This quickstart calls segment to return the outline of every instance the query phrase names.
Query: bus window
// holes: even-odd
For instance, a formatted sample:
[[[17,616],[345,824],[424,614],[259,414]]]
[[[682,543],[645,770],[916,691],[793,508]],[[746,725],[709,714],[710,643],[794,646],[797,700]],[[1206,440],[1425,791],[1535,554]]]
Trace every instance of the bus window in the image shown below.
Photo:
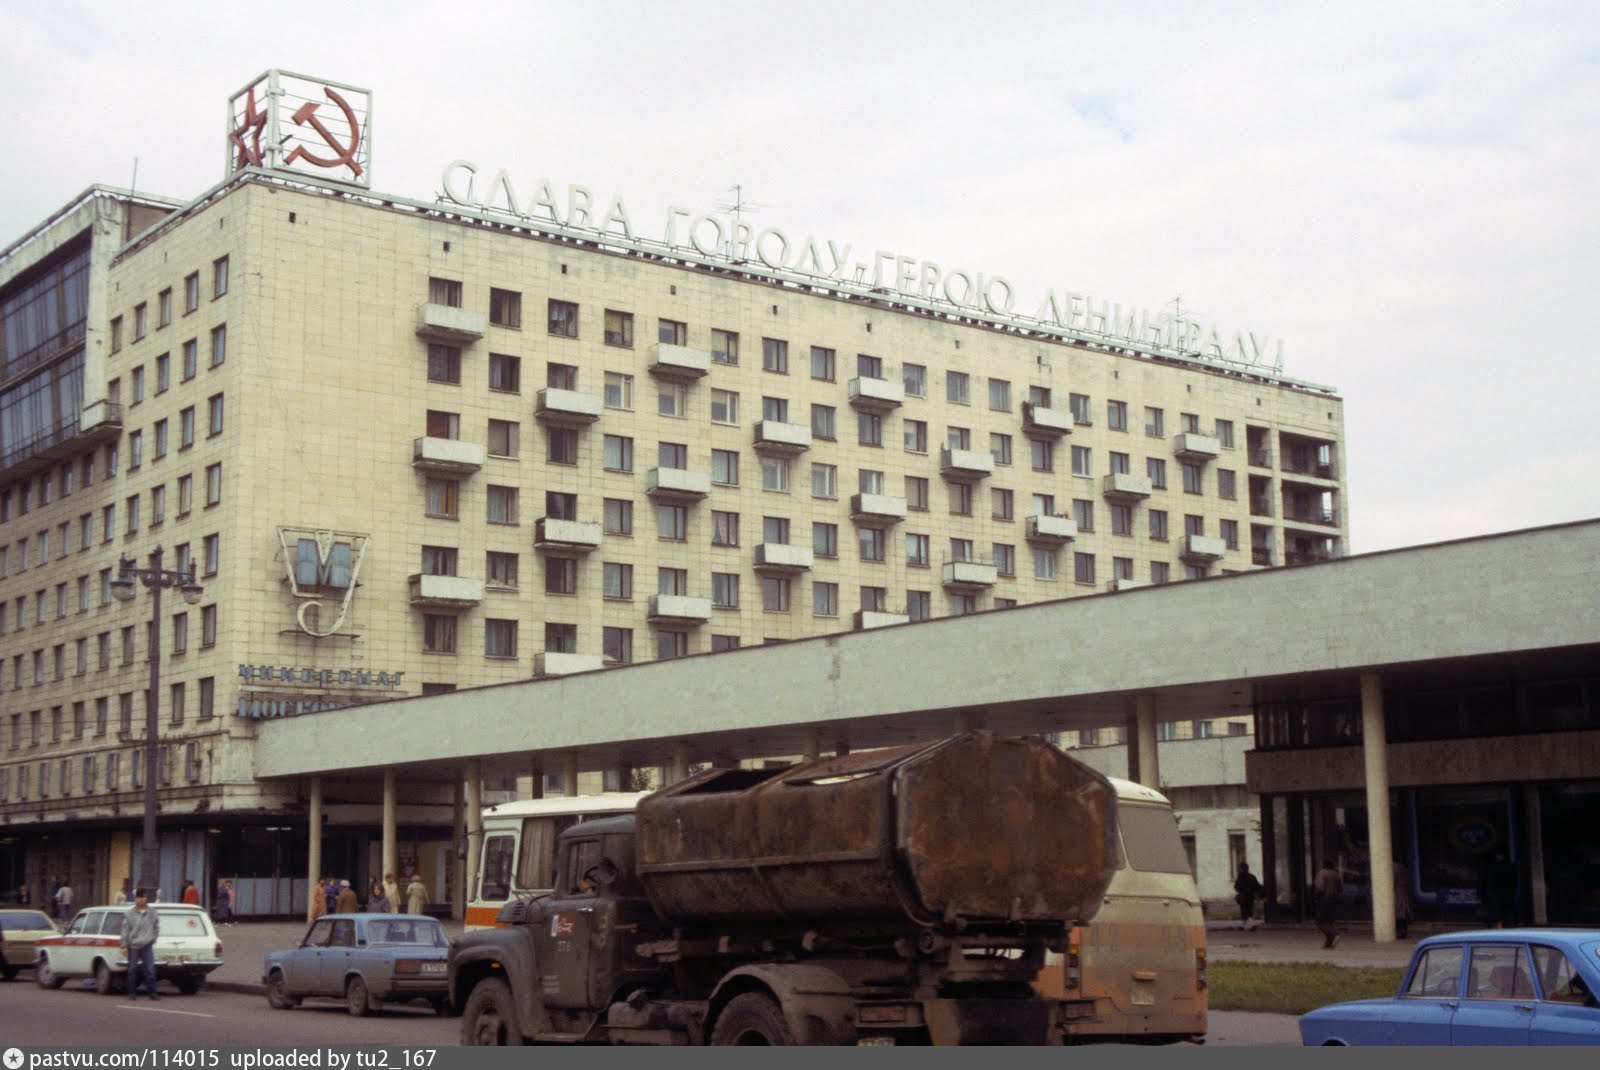
[[[521,837],[522,848],[516,881],[518,889],[551,889],[555,884],[555,863],[556,839],[560,833],[580,820],[580,815],[556,815],[525,818],[522,824]]]
[[[508,835],[494,835],[487,839],[483,853],[484,863],[481,878],[480,899],[503,900],[509,898],[512,869],[515,850],[515,837]]]
[[[1122,805],[1118,811],[1118,820],[1128,865],[1133,869],[1144,872],[1177,873],[1189,874],[1191,870],[1180,839],[1174,834],[1175,826],[1172,810],[1164,806]]]

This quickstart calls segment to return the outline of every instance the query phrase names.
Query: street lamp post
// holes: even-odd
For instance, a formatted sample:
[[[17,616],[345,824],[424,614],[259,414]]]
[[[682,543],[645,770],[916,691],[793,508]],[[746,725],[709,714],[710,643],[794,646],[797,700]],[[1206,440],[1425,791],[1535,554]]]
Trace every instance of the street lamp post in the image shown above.
[[[160,643],[162,590],[176,587],[186,603],[192,606],[200,601],[204,588],[195,580],[195,564],[191,561],[186,570],[167,570],[163,568],[163,549],[158,545],[150,554],[148,568],[139,568],[125,554],[120,561],[117,575],[110,583],[112,596],[123,602],[131,601],[136,596],[136,584],[142,584],[152,591],[152,613],[148,636],[150,675],[146,706],[146,725],[143,829],[138,886],[149,889],[152,896],[159,882],[158,865],[159,851],[157,839],[158,783],[160,750],[159,731]]]

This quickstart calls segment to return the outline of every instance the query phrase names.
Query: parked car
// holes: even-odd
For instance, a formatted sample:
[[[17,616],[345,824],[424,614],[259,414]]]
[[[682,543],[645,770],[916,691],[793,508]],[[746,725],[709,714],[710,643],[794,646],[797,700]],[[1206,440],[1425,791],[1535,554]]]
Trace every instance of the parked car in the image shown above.
[[[28,908],[0,909],[0,954],[0,975],[7,981],[12,981],[21,969],[32,969],[37,955],[37,942],[44,937],[57,935],[59,931],[56,925],[43,911]]]
[[[58,988],[69,978],[92,977],[100,994],[125,993],[128,963],[120,947],[120,934],[131,905],[90,907],[79,912],[64,932],[37,940],[39,957],[35,966],[35,982],[42,988]],[[206,911],[197,905],[161,902],[149,906],[158,913],[159,933],[154,949],[157,979],[171,982],[182,993],[189,996],[199,990],[208,974],[223,965],[223,947]]]
[[[363,1016],[380,1008],[381,1003],[425,999],[440,1016],[448,1013],[447,980],[448,939],[438,920],[426,915],[376,913],[372,914],[333,914],[314,920],[297,948],[267,954],[262,973],[269,1005],[280,1010],[296,1006],[305,998],[343,999],[351,1015]]]
[[[1304,1045],[1600,1045],[1600,930],[1530,928],[1464,932],[1432,937],[1419,942],[1396,996],[1334,1004],[1304,1014],[1298,1021]]]

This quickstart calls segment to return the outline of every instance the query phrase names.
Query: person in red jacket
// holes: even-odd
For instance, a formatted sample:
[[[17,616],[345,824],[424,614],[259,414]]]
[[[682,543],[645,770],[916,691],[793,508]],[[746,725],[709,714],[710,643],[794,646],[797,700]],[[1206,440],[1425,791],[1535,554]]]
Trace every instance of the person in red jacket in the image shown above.
[[[188,904],[199,905],[200,899],[197,887],[192,880],[186,880],[184,883],[181,896],[181,902]]]

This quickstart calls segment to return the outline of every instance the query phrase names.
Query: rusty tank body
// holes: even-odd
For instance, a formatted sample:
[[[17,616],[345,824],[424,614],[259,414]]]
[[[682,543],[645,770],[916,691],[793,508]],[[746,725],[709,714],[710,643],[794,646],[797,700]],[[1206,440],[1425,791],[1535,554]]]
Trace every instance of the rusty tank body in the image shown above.
[[[780,770],[711,770],[643,798],[637,809],[637,873],[656,912],[670,922],[883,922],[958,929],[987,924],[1050,923],[1089,918],[1098,907],[1115,867],[1115,789],[1107,779],[1044,741],[971,732],[938,742],[815,760]]]

